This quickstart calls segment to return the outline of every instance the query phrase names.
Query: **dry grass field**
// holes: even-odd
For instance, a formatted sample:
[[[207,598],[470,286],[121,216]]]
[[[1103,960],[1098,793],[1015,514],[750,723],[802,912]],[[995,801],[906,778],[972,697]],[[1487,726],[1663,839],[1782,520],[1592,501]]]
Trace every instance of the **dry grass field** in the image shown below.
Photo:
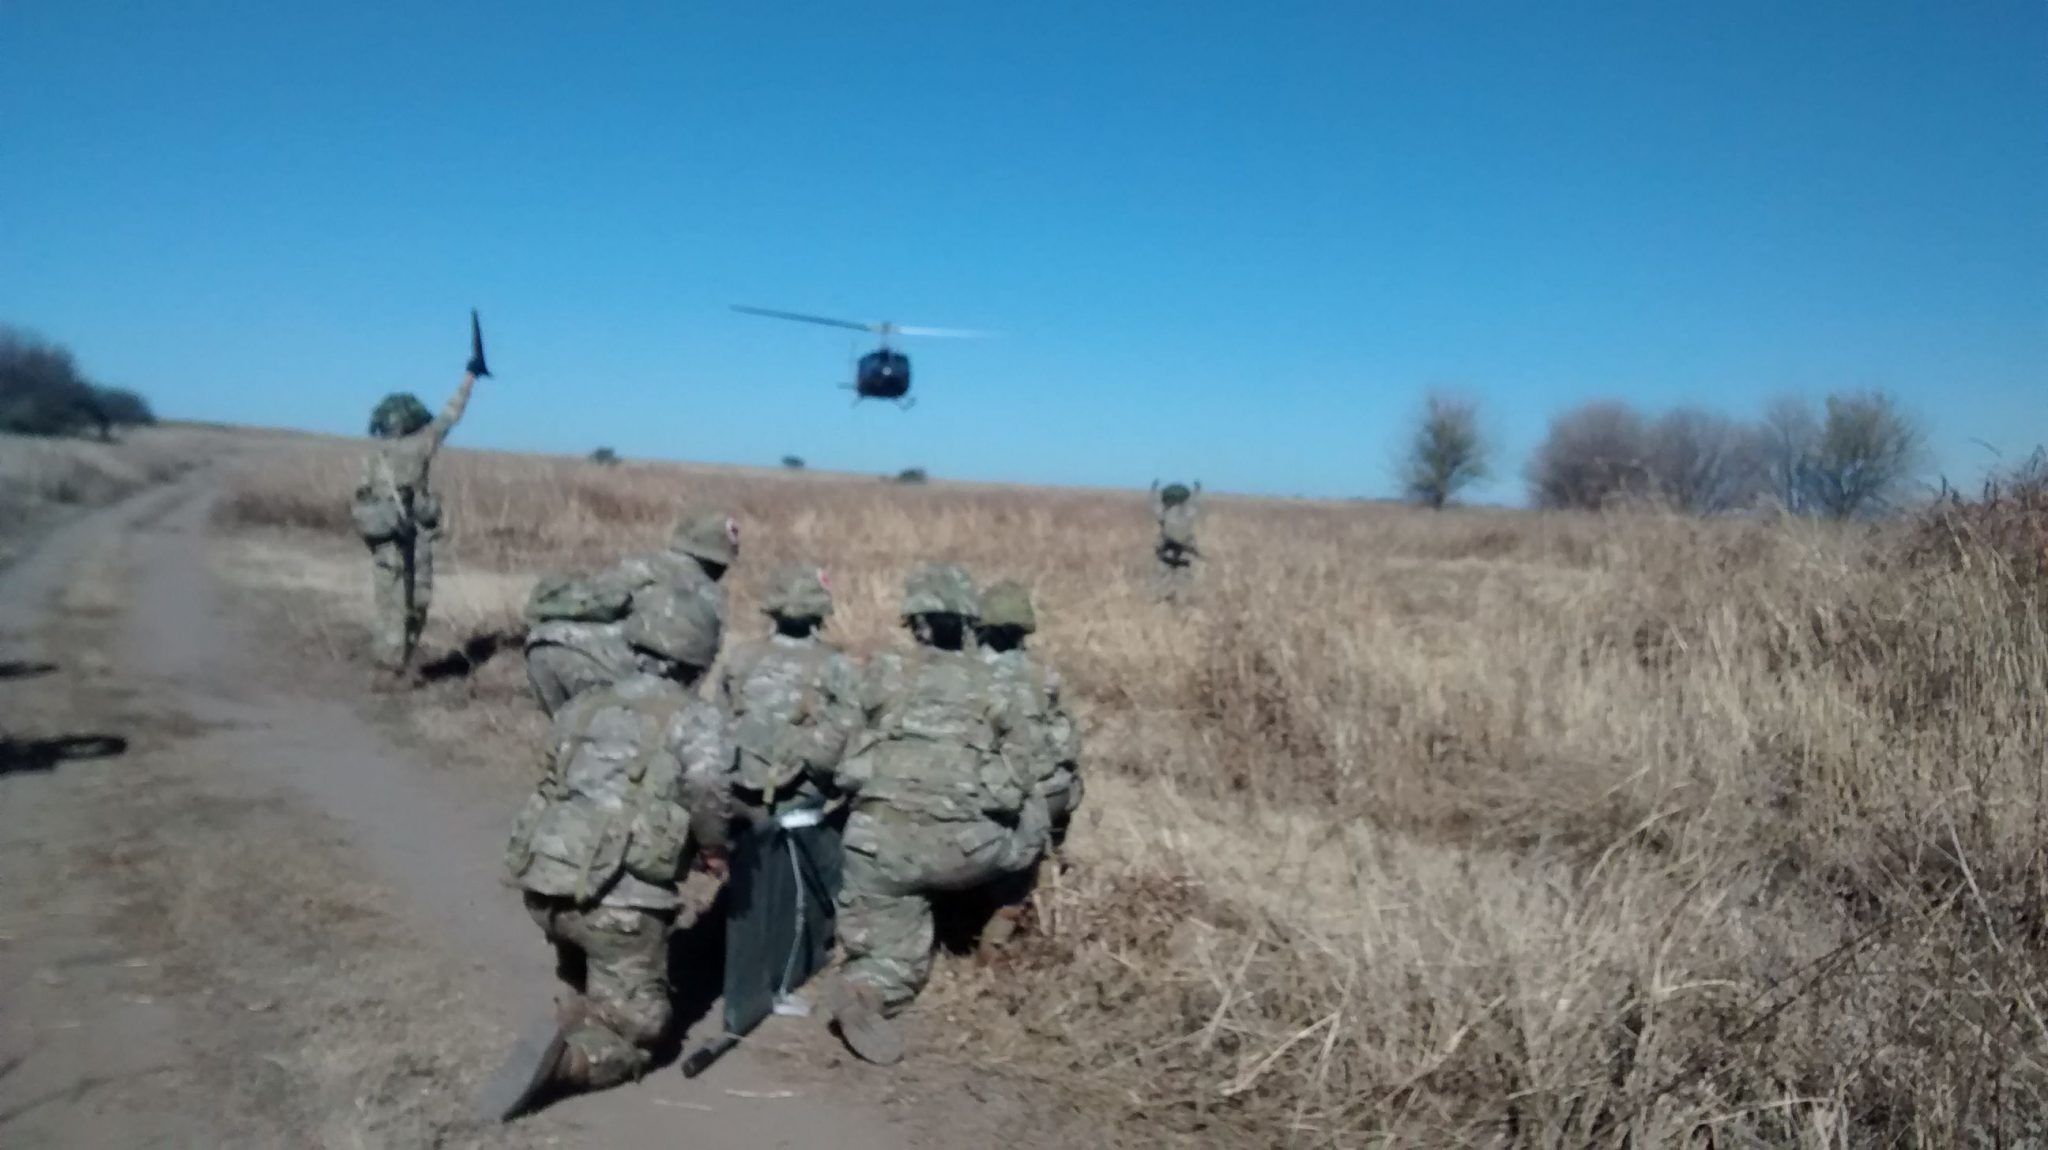
[[[31,540],[37,530],[68,511],[104,505],[182,474],[233,434],[189,425],[128,429],[117,442],[0,435],[0,564]]]
[[[1045,626],[1038,645],[1063,670],[1086,729],[1089,790],[1065,871],[1042,894],[1038,927],[1007,970],[949,963],[918,1010],[944,1057],[1049,1090],[1121,1140],[1227,1144],[1765,1145],[1992,1144],[2048,1138],[2048,661],[2037,501],[1881,528],[1469,511],[1435,515],[1392,507],[1211,500],[1199,601],[1182,611],[1147,601],[1149,518],[1141,494],[1071,493],[453,453],[439,469],[450,524],[430,644],[468,649],[480,665],[416,712],[425,738],[469,746],[523,781],[540,727],[515,657],[482,658],[494,634],[512,635],[531,578],[656,546],[683,509],[725,505],[742,519],[744,559],[733,575],[735,628],[752,628],[755,581],[777,561],[804,556],[829,566],[842,601],[835,632],[858,653],[896,642],[895,588],[912,561],[938,557],[1034,586]],[[235,573],[301,604],[312,656],[354,657],[368,595],[345,509],[360,446],[267,455],[240,473],[219,511]]]

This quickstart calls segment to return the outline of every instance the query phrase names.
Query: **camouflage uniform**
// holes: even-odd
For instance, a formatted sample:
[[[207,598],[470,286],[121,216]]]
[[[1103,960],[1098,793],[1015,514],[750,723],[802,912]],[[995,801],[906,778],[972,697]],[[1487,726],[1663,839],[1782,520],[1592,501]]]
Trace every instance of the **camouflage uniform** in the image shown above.
[[[768,817],[796,807],[823,807],[834,797],[832,777],[849,740],[863,725],[858,673],[849,658],[815,633],[833,609],[823,572],[815,566],[796,564],[780,568],[772,577],[763,610],[776,620],[776,632],[764,639],[737,646],[729,652],[719,679],[718,698],[728,714],[738,755],[736,784],[741,805],[754,817]]]
[[[633,612],[635,596],[654,586],[686,591],[703,599],[723,625],[726,607],[722,576],[738,555],[737,521],[721,511],[688,516],[676,527],[667,551],[627,558],[588,578],[543,578],[529,598],[524,614],[529,628],[524,644],[528,678],[544,711],[553,715],[566,700],[592,685],[613,681],[633,667],[633,651],[625,639],[625,622]]]
[[[1027,589],[1012,580],[986,588],[981,597],[980,657],[990,670],[995,691],[1017,720],[1020,754],[1012,759],[1029,765],[1026,774],[1044,805],[1049,823],[1047,853],[1060,847],[1083,794],[1079,768],[1080,739],[1077,725],[1061,699],[1059,674],[1024,650],[1027,637],[1036,630],[1036,616]],[[955,907],[955,924],[978,932],[980,959],[992,960],[1018,928],[1038,879],[1038,863],[1010,876]]]
[[[1194,564],[1201,556],[1194,537],[1197,512],[1195,497],[1201,492],[1199,482],[1192,490],[1176,482],[1162,489],[1155,482],[1152,498],[1153,510],[1160,532],[1155,551],[1156,594],[1163,600],[1172,601],[1181,599],[1192,589]]]
[[[687,688],[715,658],[722,620],[693,588],[686,586],[643,590],[623,630],[642,667],[616,683],[593,686],[568,700],[553,718],[550,767],[514,826],[506,862],[533,918],[557,950],[558,971],[573,992],[554,1040],[537,1065],[507,1068],[526,1088],[498,1114],[509,1117],[546,1083],[578,1089],[600,1089],[644,1074],[671,1018],[667,942],[680,904],[679,885],[699,851],[724,846],[730,814],[732,747],[721,714]]]
[[[1062,681],[1056,670],[1035,658],[1024,646],[1025,637],[1036,631],[1035,613],[1027,589],[1008,580],[988,588],[981,597],[981,657],[991,670],[996,689],[1007,696],[1010,710],[1021,717],[1026,736],[1020,740],[1029,750],[1030,774],[1038,794],[1046,803],[1054,846],[1064,840],[1066,828],[1083,797],[1083,784],[1079,772],[1080,732],[1061,696]]]
[[[880,1033],[892,1049],[896,1040],[878,1021],[912,1000],[929,977],[935,940],[932,895],[974,890],[1031,868],[1046,846],[1046,810],[1026,775],[1028,764],[1010,760],[1020,753],[1018,720],[996,693],[987,666],[969,649],[949,649],[932,638],[940,626],[970,625],[978,611],[972,584],[958,568],[928,566],[907,581],[903,614],[921,634],[917,648],[875,656],[863,675],[862,696],[868,723],[840,768],[837,783],[855,803],[845,831],[845,877],[839,900],[838,937],[846,958],[836,990],[835,1019],[854,1052],[875,1061],[893,1061],[900,1048],[877,1058],[868,1040]]]
[[[408,669],[426,620],[433,587],[434,546],[442,530],[441,508],[429,481],[432,461],[466,408],[477,376],[468,374],[440,414],[418,430],[387,439],[366,458],[362,479],[354,494],[352,512],[358,531],[371,552],[374,602],[373,656],[379,667],[396,673]]]

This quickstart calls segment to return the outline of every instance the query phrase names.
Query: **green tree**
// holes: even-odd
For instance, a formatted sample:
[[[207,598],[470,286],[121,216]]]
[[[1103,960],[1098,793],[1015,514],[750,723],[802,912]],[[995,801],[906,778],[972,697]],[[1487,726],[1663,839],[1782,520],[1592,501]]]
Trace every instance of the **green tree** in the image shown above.
[[[1488,448],[1481,434],[1476,403],[1441,393],[1431,393],[1425,401],[1421,417],[1402,459],[1403,484],[1408,498],[1432,509],[1442,509],[1464,488],[1490,475]]]

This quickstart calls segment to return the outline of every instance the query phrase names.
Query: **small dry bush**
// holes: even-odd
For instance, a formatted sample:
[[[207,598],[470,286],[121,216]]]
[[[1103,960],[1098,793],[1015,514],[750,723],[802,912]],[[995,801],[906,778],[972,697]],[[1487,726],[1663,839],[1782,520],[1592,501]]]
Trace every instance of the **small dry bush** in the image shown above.
[[[1908,528],[1404,509],[1212,499],[1197,602],[1178,612],[1146,598],[1150,521],[1139,495],[881,484],[863,479],[453,454],[439,476],[452,530],[442,568],[490,573],[503,591],[490,625],[512,627],[525,577],[655,546],[683,509],[724,505],[744,524],[734,626],[746,627],[755,573],[797,556],[828,564],[841,600],[838,636],[857,652],[896,642],[893,604],[903,570],[928,557],[1031,583],[1045,624],[1037,644],[1065,673],[1087,732],[1090,791],[1063,870],[1046,876],[1035,931],[999,972],[954,965],[926,1000],[955,1021],[963,1054],[992,1069],[1046,1082],[1109,1117],[1102,1136],[1247,1144],[1842,1145],[2038,1140],[2048,1106],[2043,762],[2048,762],[2048,645],[2038,582],[2008,505]],[[222,507],[229,524],[343,532],[353,456],[305,451],[264,463]]]

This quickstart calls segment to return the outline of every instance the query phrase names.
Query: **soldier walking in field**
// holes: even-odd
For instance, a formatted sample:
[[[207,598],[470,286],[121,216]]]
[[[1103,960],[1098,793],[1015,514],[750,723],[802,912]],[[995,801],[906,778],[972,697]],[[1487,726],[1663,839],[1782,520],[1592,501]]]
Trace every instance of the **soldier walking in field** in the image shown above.
[[[1201,484],[1197,481],[1192,488],[1176,482],[1163,487],[1155,480],[1152,486],[1152,504],[1159,531],[1155,552],[1156,596],[1164,601],[1175,602],[1183,600],[1192,587],[1194,563],[1201,557],[1195,539],[1195,528],[1197,515],[1196,498],[1201,493]]]
[[[438,416],[422,420],[424,412],[414,400],[408,405],[381,404],[371,430],[383,442],[367,458],[351,507],[354,524],[371,554],[374,603],[373,658],[380,671],[395,679],[409,674],[432,596],[435,545],[443,529],[441,506],[430,484],[431,463],[464,412],[477,379],[489,375],[473,313],[473,350],[461,384]]]
[[[709,863],[722,856],[731,815],[732,748],[721,713],[691,690],[715,659],[722,632],[722,617],[694,588],[666,586],[641,590],[622,630],[638,664],[633,673],[613,683],[591,686],[567,701],[553,717],[550,766],[517,821],[507,849],[507,866],[532,916],[557,952],[558,973],[568,988],[552,1029],[528,1035],[486,1090],[482,1105],[487,1118],[509,1120],[547,1094],[602,1089],[642,1076],[672,1019],[667,943],[681,906],[680,883],[701,855]]]
[[[1003,581],[986,588],[980,595],[980,618],[976,630],[982,660],[991,671],[994,690],[1005,699],[1006,710],[1017,718],[1019,752],[1011,760],[1030,764],[1027,773],[1049,819],[1048,854],[1064,843],[1073,814],[1083,798],[1083,785],[1079,770],[1080,738],[1078,726],[1062,699],[1059,673],[1025,649],[1036,628],[1036,615],[1028,590],[1016,581]],[[1036,881],[1036,866],[997,885],[997,903],[980,932],[979,952],[984,961],[994,956],[1015,932]]]
[[[825,998],[836,1028],[854,1054],[873,1063],[894,1063],[902,1054],[901,1039],[886,1018],[908,1005],[929,978],[935,941],[932,897],[941,893],[974,891],[1031,868],[1044,849],[1047,833],[1046,808],[1026,774],[1021,720],[1010,713],[986,666],[970,648],[979,608],[972,582],[957,566],[927,566],[910,574],[901,613],[916,642],[910,650],[876,655],[862,674],[862,700],[868,723],[836,777],[854,805],[845,830],[845,874],[839,898],[838,937],[846,960]]]
[[[624,623],[633,612],[635,596],[653,587],[684,590],[705,600],[723,625],[726,608],[723,576],[739,555],[738,521],[723,511],[713,511],[686,516],[674,530],[666,551],[625,558],[607,569],[586,577],[550,577],[538,582],[524,609],[528,630],[524,645],[529,680],[544,711],[552,715],[570,698],[589,686],[614,681],[633,667],[633,654],[624,639]]]

